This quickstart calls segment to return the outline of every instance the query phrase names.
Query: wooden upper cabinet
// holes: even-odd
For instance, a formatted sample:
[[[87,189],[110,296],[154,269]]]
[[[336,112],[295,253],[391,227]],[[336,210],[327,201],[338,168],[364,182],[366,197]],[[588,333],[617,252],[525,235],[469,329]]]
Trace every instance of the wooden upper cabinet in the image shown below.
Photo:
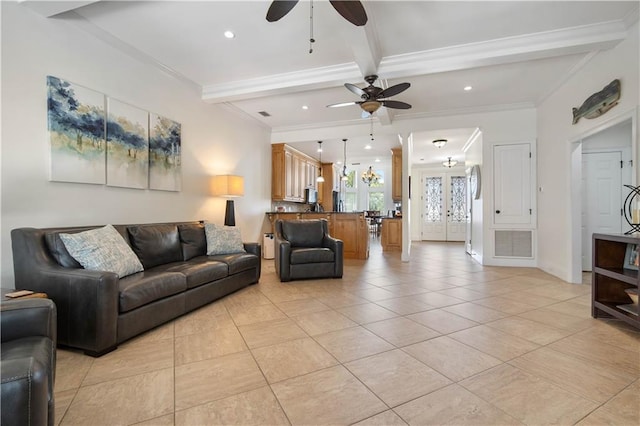
[[[392,198],[394,202],[402,202],[402,148],[395,148],[390,151],[392,151]]]
[[[309,187],[316,188],[316,176],[319,165],[318,161],[285,144],[272,144],[272,200],[279,201],[304,202],[305,189]]]

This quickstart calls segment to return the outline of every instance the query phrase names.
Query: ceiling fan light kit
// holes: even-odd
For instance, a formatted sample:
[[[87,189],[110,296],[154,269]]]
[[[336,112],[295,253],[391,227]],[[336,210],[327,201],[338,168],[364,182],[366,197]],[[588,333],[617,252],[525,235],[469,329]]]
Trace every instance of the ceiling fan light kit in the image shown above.
[[[365,77],[365,81],[370,85],[364,88],[360,88],[350,83],[343,84],[347,89],[361,98],[361,101],[350,102],[346,102],[328,105],[327,107],[341,107],[351,105],[359,105],[363,111],[372,114],[378,110],[382,106],[395,109],[410,109],[411,105],[407,103],[388,99],[390,97],[403,92],[410,87],[410,83],[402,83],[395,85],[383,90],[383,89],[372,84],[378,79],[378,75],[370,75]]]

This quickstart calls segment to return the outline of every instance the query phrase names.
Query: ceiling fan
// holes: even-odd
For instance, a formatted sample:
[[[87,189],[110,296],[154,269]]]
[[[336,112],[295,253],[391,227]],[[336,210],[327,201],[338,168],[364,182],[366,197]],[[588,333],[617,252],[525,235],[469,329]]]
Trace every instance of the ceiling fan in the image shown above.
[[[370,114],[378,110],[381,106],[398,109],[409,109],[413,106],[407,103],[388,99],[390,97],[403,92],[410,87],[410,83],[405,82],[395,85],[383,90],[382,88],[374,86],[373,83],[378,79],[378,75],[370,75],[365,77],[365,81],[370,85],[362,89],[350,83],[345,83],[344,86],[353,93],[361,97],[362,101],[347,102],[328,105],[328,107],[340,107],[358,104],[362,109]]]
[[[348,21],[357,26],[363,26],[366,24],[368,19],[364,8],[360,1],[350,0],[344,1],[330,0],[330,3],[337,12]],[[295,6],[298,2],[298,0],[274,0],[269,7],[266,17],[268,22],[273,22],[277,21],[289,13]]]

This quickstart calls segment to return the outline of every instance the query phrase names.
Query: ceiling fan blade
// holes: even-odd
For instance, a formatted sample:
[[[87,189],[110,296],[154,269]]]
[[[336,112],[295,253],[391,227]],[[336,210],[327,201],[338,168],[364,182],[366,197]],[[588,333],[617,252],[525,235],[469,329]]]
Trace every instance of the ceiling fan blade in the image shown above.
[[[410,83],[401,83],[390,87],[382,91],[378,96],[380,98],[385,98],[393,96],[398,94],[401,93],[406,90],[410,87]]]
[[[348,21],[357,26],[364,26],[367,22],[368,19],[364,8],[360,1],[352,0],[348,1],[330,0],[331,5],[333,6],[336,11]]]
[[[345,102],[343,103],[339,103],[328,105],[326,106],[331,108],[348,106],[355,105],[358,103],[356,102]]]
[[[269,22],[273,22],[277,21],[289,13],[298,2],[298,0],[274,0],[270,6],[267,12],[266,19]]]
[[[353,93],[361,97],[365,96],[366,97],[367,96],[366,92],[357,86],[354,85],[350,83],[345,83],[344,86]]]
[[[384,100],[383,102],[382,100],[382,105],[389,108],[402,109],[410,109],[412,106],[409,104],[404,102],[391,100]]]

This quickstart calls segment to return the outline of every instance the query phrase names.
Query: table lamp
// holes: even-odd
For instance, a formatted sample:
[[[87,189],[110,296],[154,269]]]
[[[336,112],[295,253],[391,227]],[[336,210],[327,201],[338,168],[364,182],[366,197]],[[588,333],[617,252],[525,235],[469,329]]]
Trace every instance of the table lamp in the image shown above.
[[[225,219],[224,226],[235,226],[235,220],[234,203],[233,198],[243,196],[244,194],[244,184],[242,176],[228,175],[219,175],[213,177],[211,183],[211,188],[213,195],[222,197],[229,198],[226,202]]]

